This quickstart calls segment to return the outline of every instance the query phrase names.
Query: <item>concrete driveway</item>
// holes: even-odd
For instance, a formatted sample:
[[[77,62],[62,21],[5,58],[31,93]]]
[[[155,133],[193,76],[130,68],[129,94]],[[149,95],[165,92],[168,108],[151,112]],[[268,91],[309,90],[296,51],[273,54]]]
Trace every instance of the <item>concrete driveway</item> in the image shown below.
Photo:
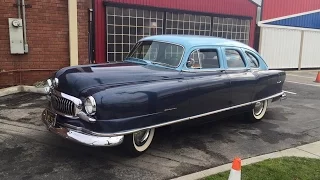
[[[0,179],[135,179],[168,179],[213,167],[230,162],[236,155],[245,158],[293,147],[320,140],[320,84],[313,84],[310,74],[307,78],[295,79],[294,76],[288,76],[291,82],[286,82],[283,89],[288,91],[288,100],[271,104],[264,120],[254,124],[249,124],[242,121],[243,116],[236,116],[202,125],[182,127],[175,131],[170,131],[166,128],[159,129],[150,150],[140,157],[132,159],[124,156],[120,153],[118,148],[98,148],[86,147],[60,138],[48,132],[40,121],[40,115],[45,103],[45,97],[40,95],[24,93],[1,97],[0,101]]]

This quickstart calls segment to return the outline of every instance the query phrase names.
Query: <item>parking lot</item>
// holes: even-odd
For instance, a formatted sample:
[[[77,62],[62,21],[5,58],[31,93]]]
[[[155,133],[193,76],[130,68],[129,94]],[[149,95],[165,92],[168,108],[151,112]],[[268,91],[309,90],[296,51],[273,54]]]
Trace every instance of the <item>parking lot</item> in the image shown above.
[[[118,152],[118,148],[97,148],[84,146],[68,141],[49,133],[41,123],[40,116],[46,101],[46,97],[38,94],[21,93],[0,98],[0,179],[113,179],[169,179],[220,165],[229,162],[236,156],[246,158],[293,147],[320,140],[320,83],[314,83],[317,71],[287,71],[287,81],[284,85],[283,90],[287,91],[287,100],[271,104],[263,121],[253,124],[249,124],[244,121],[242,116],[235,116],[205,124],[180,128],[174,131],[164,128],[159,130],[151,147],[145,154],[137,158],[129,158]]]

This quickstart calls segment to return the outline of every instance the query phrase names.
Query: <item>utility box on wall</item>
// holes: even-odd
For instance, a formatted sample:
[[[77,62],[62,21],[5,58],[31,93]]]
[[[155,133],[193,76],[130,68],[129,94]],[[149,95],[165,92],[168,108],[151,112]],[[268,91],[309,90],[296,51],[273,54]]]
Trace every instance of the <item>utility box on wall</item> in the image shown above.
[[[9,28],[10,44],[10,48],[11,54],[24,54],[24,45],[23,32],[22,19],[14,18],[9,18],[8,20],[9,24]]]

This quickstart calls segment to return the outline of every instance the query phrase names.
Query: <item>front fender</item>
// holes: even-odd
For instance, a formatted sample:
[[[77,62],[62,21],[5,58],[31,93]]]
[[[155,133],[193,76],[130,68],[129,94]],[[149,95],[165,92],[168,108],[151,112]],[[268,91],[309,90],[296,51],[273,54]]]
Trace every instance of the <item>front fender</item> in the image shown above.
[[[157,113],[161,113],[169,111],[175,111],[179,112],[184,108],[188,107],[188,99],[187,95],[188,89],[187,83],[182,79],[171,79],[169,80],[165,80],[122,85],[111,87],[97,91],[93,94],[90,94],[96,99],[97,105],[97,111],[96,116],[97,120],[104,120],[124,118],[128,118],[138,116],[142,116]],[[89,95],[89,93],[84,92],[83,94]],[[178,113],[177,115],[182,115]]]

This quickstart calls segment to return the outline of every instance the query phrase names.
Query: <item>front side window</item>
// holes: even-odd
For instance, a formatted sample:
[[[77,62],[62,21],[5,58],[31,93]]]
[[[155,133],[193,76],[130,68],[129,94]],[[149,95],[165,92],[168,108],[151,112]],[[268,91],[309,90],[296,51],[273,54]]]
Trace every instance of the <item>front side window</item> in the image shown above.
[[[216,49],[199,49],[192,52],[189,57],[189,61],[193,63],[192,64],[189,68],[196,69],[203,69],[216,68],[220,68],[218,53]]]
[[[132,58],[137,59],[148,61],[152,63],[153,64],[157,64],[165,66],[176,67],[179,65],[183,55],[184,50],[182,46],[163,42],[151,41],[144,41],[134,48],[127,58],[128,59]]]
[[[231,68],[244,68],[246,66],[243,59],[242,58],[240,54],[237,50],[230,49],[226,49],[228,50],[225,50],[225,54],[228,67]]]
[[[246,52],[246,54],[248,58],[250,67],[253,68],[258,68],[259,66],[259,62],[257,58],[251,53],[250,52]]]

